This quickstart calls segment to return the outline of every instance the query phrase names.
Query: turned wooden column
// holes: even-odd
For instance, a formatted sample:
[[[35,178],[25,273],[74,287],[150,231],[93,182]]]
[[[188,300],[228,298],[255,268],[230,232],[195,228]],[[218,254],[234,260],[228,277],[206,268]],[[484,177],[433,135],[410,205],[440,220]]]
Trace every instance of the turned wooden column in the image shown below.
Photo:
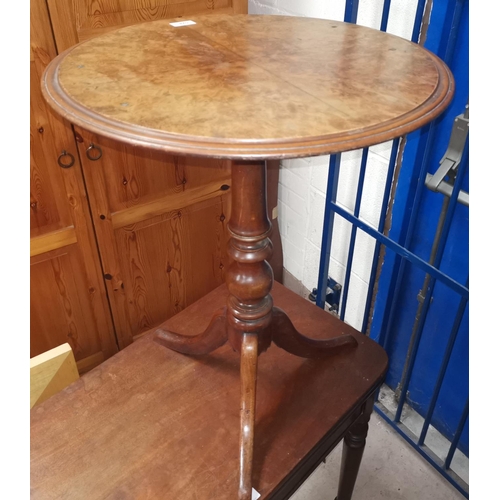
[[[266,162],[235,162],[232,169],[232,196],[231,215],[228,226],[231,236],[228,246],[228,253],[233,261],[226,273],[226,282],[229,293],[227,304],[228,338],[234,350],[241,351],[242,334],[257,334],[259,338],[259,353],[268,348],[271,341],[270,331],[265,329],[271,323],[273,303],[270,293],[273,283],[273,271],[267,260],[272,256],[272,244],[269,237],[272,227],[267,214],[266,171]]]
[[[266,166],[265,162],[237,162],[232,167],[232,201],[231,216],[228,226],[231,236],[228,247],[228,253],[233,261],[226,274],[226,282],[229,292],[226,311],[228,340],[233,348],[241,353],[240,458],[239,500],[249,500],[251,496],[251,487],[257,370],[258,354],[268,348],[271,342],[271,330],[267,328],[271,323],[273,307],[273,301],[270,293],[273,283],[273,271],[267,260],[272,256],[272,244],[268,236],[272,228],[267,211]]]

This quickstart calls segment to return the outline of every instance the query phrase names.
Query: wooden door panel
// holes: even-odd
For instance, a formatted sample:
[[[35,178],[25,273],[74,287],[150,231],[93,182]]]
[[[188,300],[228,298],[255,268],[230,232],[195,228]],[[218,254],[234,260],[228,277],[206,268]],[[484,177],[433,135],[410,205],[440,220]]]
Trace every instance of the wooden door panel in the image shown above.
[[[30,349],[32,357],[68,341],[72,347],[79,367],[83,372],[118,351],[103,280],[75,141],[70,125],[52,112],[46,104],[41,93],[40,83],[42,74],[47,64],[56,54],[46,3],[42,0],[32,0],[30,16],[30,106],[31,110],[30,133],[30,214],[31,237],[30,242],[31,270],[31,344]],[[65,150],[76,159],[72,167],[63,169],[57,164],[58,156]]]
[[[54,175],[50,175],[50,171],[43,160],[46,154],[42,145],[42,138],[40,137],[45,131],[43,126],[37,127],[36,125],[44,120],[34,118],[32,114],[31,119],[31,123],[35,125],[30,132],[31,137],[30,160],[30,229],[33,235],[38,235],[71,225],[71,220],[68,206],[65,202],[63,178],[57,171]],[[50,155],[57,158],[53,150]]]
[[[129,146],[107,138],[87,135],[86,137],[106,152],[96,163],[103,173],[105,185],[109,188],[106,192],[108,207],[113,217],[125,221],[136,217],[134,207],[152,203],[151,210],[155,210],[154,204],[163,199],[167,206],[170,198],[184,195],[194,197],[194,191],[201,197],[221,188],[229,179],[229,162],[218,159],[203,159],[191,157],[167,155],[161,152],[148,149]],[[123,225],[128,222],[116,222]]]
[[[32,257],[77,243],[78,240],[74,226],[71,225],[64,228],[52,230],[50,230],[50,226],[43,226],[44,231],[43,234],[33,235],[40,231],[32,231],[32,236],[30,240],[30,257]]]
[[[83,291],[87,289],[84,266],[77,244],[49,253],[42,254],[31,260],[31,329],[38,334],[32,336],[31,349],[31,357],[39,354],[66,342],[70,344],[77,360],[81,360],[101,352],[101,341],[98,334],[98,324],[95,313],[90,300],[81,300]]]
[[[70,209],[66,200],[63,173],[55,169],[47,163],[46,158],[57,158],[61,151],[57,151],[54,134],[60,131],[52,129],[52,125],[47,116],[47,107],[41,93],[40,81],[44,68],[56,54],[53,42],[47,35],[43,22],[50,28],[47,14],[43,17],[44,11],[35,2],[32,7],[30,74],[30,228],[33,234],[38,235],[71,225]],[[40,12],[41,17],[34,23],[33,11]]]
[[[158,216],[146,221],[121,228],[115,231],[119,254],[118,258],[124,283],[123,291],[130,308],[130,321],[134,340],[141,334],[162,323],[165,319],[174,315],[215,288],[223,282],[226,259],[226,243],[227,237],[224,202],[225,196],[213,200],[209,200]]]
[[[232,13],[231,0],[155,0],[143,1],[131,0],[109,1],[90,1],[85,5],[81,5],[78,18],[82,20],[78,28],[78,39],[82,41],[99,35],[117,28],[148,21],[205,13],[209,13],[214,11]]]
[[[226,259],[227,224],[229,204],[231,161],[200,158],[186,158],[124,145],[75,127],[85,179],[119,345],[122,349],[145,331],[159,324],[223,282]],[[94,162],[85,154],[91,143],[102,149],[102,156]]]
[[[218,13],[239,14],[248,12],[248,0],[76,0],[63,2],[59,0],[47,0],[54,28],[54,33],[59,53],[80,42],[118,28],[147,21],[212,13]]]

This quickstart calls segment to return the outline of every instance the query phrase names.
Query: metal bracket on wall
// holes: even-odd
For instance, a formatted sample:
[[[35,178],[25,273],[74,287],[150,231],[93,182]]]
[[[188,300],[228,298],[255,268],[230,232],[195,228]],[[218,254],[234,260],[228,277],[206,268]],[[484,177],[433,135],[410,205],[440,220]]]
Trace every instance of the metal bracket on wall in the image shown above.
[[[426,187],[435,192],[438,192],[450,197],[453,189],[453,184],[445,179],[448,175],[449,180],[454,180],[461,161],[469,130],[469,105],[467,104],[464,112],[456,117],[453,126],[447,150],[440,162],[440,167],[433,175],[427,174],[425,183]],[[469,207],[469,193],[461,190],[458,196],[458,202]]]
[[[325,301],[330,306],[328,310],[334,314],[338,314],[341,295],[342,286],[330,277],[328,277],[327,281],[327,285]],[[313,289],[309,296],[309,300],[316,303],[317,292],[317,288],[313,288]]]

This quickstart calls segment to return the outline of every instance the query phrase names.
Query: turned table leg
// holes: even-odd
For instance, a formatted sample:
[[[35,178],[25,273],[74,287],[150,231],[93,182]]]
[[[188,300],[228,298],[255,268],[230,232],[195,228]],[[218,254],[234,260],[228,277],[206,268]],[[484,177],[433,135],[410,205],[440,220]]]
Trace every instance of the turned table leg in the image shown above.
[[[232,347],[241,353],[240,455],[240,467],[239,500],[250,500],[252,487],[252,467],[257,369],[258,354],[266,350],[271,342],[271,331],[267,328],[271,323],[273,303],[270,293],[273,282],[273,273],[268,261],[272,253],[272,245],[269,237],[271,226],[267,213],[266,190],[266,167],[264,162],[234,163],[232,170],[232,197],[231,216],[227,227],[231,236],[228,247],[228,253],[233,261],[226,273],[226,282],[229,293],[226,313],[227,317],[228,339]]]
[[[366,402],[361,416],[349,429],[344,438],[338,494],[336,500],[351,500],[353,491],[357,477],[365,446],[368,429],[368,424],[374,405],[374,396],[371,396]]]
[[[240,419],[241,424],[240,441],[239,495],[239,500],[246,500],[251,498],[252,484],[251,480],[252,476],[253,450],[255,414],[256,392],[258,353],[258,337],[254,334],[243,334],[241,350],[241,367],[240,371],[241,383],[241,396]]]

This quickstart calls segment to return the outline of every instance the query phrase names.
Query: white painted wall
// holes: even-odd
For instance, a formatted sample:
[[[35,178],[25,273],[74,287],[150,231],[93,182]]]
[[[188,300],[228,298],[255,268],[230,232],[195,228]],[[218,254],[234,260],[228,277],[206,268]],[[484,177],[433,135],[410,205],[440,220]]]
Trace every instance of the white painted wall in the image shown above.
[[[326,193],[329,156],[283,161],[281,165],[278,200],[278,218],[284,254],[284,267],[310,291],[317,286],[320,252]],[[345,321],[357,328],[361,328],[374,248],[374,240],[360,231],[357,236]],[[343,21],[346,0],[249,0],[249,13],[313,17]],[[377,227],[391,147],[389,143],[370,148],[360,214],[362,220]],[[361,156],[361,150],[343,154],[337,202],[345,208],[353,211]],[[343,286],[350,234],[350,224],[340,217],[335,218],[329,275]],[[392,0],[387,32],[409,39],[412,32],[417,0]],[[384,0],[359,0],[358,24],[379,29]]]

